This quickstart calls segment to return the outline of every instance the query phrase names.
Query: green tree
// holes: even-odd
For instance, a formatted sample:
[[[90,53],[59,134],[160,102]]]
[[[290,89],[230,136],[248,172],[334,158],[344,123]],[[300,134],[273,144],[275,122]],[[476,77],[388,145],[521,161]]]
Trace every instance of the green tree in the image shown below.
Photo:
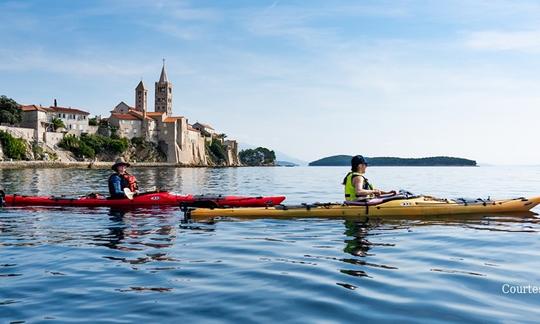
[[[76,156],[80,158],[87,157],[93,158],[97,154],[108,152],[116,154],[124,153],[129,148],[129,140],[125,138],[113,139],[113,138],[95,134],[89,135],[83,134],[80,138],[73,135],[66,135],[59,144],[59,146],[72,152]]]
[[[94,118],[90,118],[89,121],[89,126],[98,126],[98,124],[97,117],[92,117]]]
[[[4,154],[9,158],[17,160],[21,160],[26,158],[26,141],[23,139],[13,137],[12,135],[4,131],[0,131],[0,142],[2,146]]]
[[[18,103],[14,100],[4,95],[0,96],[0,123],[7,123],[12,125],[20,123],[22,120],[22,112]]]
[[[250,166],[273,165],[276,159],[274,151],[268,149],[263,147],[258,147],[255,149],[248,149],[240,151],[239,156],[240,160],[242,164]]]
[[[211,143],[209,148],[214,158],[214,162],[221,163],[226,161],[226,156],[225,149],[224,147],[220,141],[214,139]]]
[[[119,139],[112,139],[107,145],[109,150],[114,153],[119,154],[123,153],[127,150],[129,146],[129,142],[127,138],[121,138]]]
[[[55,131],[60,128],[66,128],[64,123],[61,119],[57,118],[53,118],[51,122],[52,122],[53,130]]]
[[[254,149],[247,149],[239,152],[239,157],[242,164],[250,166],[257,166],[262,165],[262,164],[264,160],[264,154]]]

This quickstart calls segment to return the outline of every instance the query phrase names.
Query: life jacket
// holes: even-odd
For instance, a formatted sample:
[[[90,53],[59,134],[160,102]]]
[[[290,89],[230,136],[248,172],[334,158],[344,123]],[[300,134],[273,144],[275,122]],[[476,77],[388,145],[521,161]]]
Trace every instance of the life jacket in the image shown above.
[[[354,177],[355,177],[359,176],[363,178],[363,184],[362,189],[367,190],[373,190],[374,188],[369,182],[367,178],[365,178],[363,174],[356,172],[349,172],[346,176],[343,182],[345,186],[344,191],[345,189],[345,200],[349,201],[353,201],[358,199],[358,197],[356,193],[356,189],[352,181]]]
[[[113,173],[109,178],[109,191],[111,195],[111,196],[120,195],[120,194],[115,192],[115,190],[111,180],[113,176],[117,176],[120,178],[121,186],[121,190],[125,189],[123,188],[128,188],[132,191],[134,191],[138,189],[138,185],[135,177],[132,175],[126,173],[122,175],[116,174],[118,173]]]
[[[121,176],[122,180],[122,189],[127,188],[128,188],[133,192],[137,190],[138,188],[137,180],[136,180],[135,176],[131,175],[126,172]]]

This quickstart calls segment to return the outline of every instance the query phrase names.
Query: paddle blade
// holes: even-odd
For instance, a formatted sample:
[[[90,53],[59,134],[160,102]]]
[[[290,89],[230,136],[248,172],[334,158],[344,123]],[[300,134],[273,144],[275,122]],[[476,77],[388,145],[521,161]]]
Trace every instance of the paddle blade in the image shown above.
[[[133,198],[135,194],[136,193],[132,192],[129,188],[124,188],[124,193],[128,199],[133,200]]]

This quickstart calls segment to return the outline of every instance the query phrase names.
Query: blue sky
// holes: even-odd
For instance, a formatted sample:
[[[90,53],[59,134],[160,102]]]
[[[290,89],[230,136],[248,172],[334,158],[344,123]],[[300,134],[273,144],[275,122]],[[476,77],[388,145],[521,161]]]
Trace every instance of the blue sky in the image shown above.
[[[460,156],[491,164],[540,164],[537,127],[540,116],[540,1],[316,1],[186,1],[156,0],[50,1],[0,1],[3,21],[0,25],[0,92],[22,103],[50,105],[55,97],[60,105],[80,108],[105,116],[121,100],[133,105],[135,87],[142,77],[149,90],[149,106],[152,111],[154,82],[159,78],[162,58],[166,58],[169,79],[173,82],[173,109],[175,114],[186,116],[190,122],[205,122],[243,143],[265,146],[308,161],[334,154],[413,157],[443,155]]]

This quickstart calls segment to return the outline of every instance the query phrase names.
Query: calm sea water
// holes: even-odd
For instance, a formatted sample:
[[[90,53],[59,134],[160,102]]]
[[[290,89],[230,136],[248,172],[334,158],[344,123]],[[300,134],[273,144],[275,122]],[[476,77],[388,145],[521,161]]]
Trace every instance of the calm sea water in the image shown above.
[[[214,223],[184,223],[182,213],[175,209],[136,210],[120,215],[106,208],[88,209],[58,208],[7,208],[0,211],[0,322],[61,322],[66,321],[175,323],[182,322],[285,322],[289,323],[383,321],[433,321],[532,322],[540,318],[540,294],[505,293],[519,285],[540,286],[540,226],[535,216],[506,216],[484,215],[470,218],[394,220],[366,223],[362,220],[323,219],[224,221]],[[340,201],[342,194],[341,181],[347,169],[334,167],[299,167],[293,168],[165,169],[133,169],[143,187],[157,186],[182,193],[273,194],[286,194],[289,203]],[[368,170],[368,179],[382,189],[400,189],[446,197],[507,197],[540,195],[540,167],[415,168],[373,167]],[[29,169],[25,170],[0,170],[0,183],[7,192],[42,195],[73,195],[106,190],[107,170]]]

